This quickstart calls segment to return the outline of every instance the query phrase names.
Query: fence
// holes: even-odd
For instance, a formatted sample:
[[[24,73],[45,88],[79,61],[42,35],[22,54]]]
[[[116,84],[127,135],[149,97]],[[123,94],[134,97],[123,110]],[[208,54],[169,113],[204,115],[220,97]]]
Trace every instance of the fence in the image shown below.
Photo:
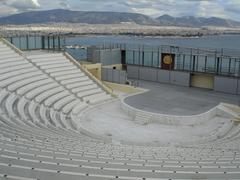
[[[22,50],[36,50],[40,49],[47,50],[52,50],[59,51],[64,49],[65,39],[65,37],[63,36],[57,35],[39,36],[33,36],[27,35],[25,36],[6,37],[5,38],[5,39],[18,48]]]
[[[198,50],[194,49],[191,50],[187,49],[183,49],[183,50],[179,48],[178,51],[175,49],[170,51],[166,48],[161,47],[158,51],[154,50],[135,50],[129,49],[125,51],[125,64],[130,65],[135,65],[139,66],[152,67],[162,69],[164,69],[163,64],[163,59],[164,59],[163,55],[169,53],[172,57],[172,63],[171,70],[191,72],[197,72],[211,74],[226,76],[236,77],[240,77],[240,55],[237,55],[236,52],[231,55],[229,52],[222,52],[222,54],[218,51],[214,51],[199,49]]]

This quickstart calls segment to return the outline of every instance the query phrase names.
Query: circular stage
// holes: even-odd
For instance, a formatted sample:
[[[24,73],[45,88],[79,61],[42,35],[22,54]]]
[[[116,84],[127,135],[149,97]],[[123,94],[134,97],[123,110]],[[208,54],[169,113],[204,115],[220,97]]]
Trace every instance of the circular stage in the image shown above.
[[[154,83],[143,81],[139,81],[139,86],[142,88],[149,89],[149,91],[144,93],[133,96],[127,97],[124,101],[129,105],[138,109],[150,112],[171,115],[187,116],[191,115],[195,115],[203,113],[211,109],[217,105],[222,102],[233,104],[239,104],[240,100],[240,96],[215,92],[211,90],[197,88],[193,88],[177,86],[165,84]]]
[[[204,143],[218,139],[225,135],[234,125],[232,118],[233,117],[218,115],[219,111],[217,108],[221,102],[237,104],[239,97],[215,92],[208,90],[175,86],[169,85],[152,83],[140,81],[140,87],[150,90],[146,92],[128,96],[116,101],[102,105],[99,105],[83,113],[79,119],[78,124],[86,133],[90,133],[92,136],[105,138],[120,143],[127,144],[146,145],[167,146],[187,144],[195,144]]]

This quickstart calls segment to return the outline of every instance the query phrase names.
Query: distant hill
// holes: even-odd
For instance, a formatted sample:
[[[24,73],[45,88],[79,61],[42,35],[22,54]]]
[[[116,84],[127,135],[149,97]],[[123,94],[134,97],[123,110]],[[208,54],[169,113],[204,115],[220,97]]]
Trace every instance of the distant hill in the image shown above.
[[[160,25],[165,26],[175,26],[200,27],[209,26],[228,27],[240,27],[240,22],[234,21],[233,20],[225,19],[214,17],[207,18],[190,16],[177,17],[173,17],[168,15],[164,15],[157,18],[156,19],[159,23]]]
[[[155,24],[158,22],[157,21],[145,15],[134,13],[130,13],[108,12],[92,12],[78,11],[74,11],[59,9],[55,9],[57,10],[40,11],[24,12],[26,13],[17,14],[6,17],[0,18],[0,24],[25,24],[48,23],[53,22],[58,23],[62,22],[75,23],[100,24],[118,24],[124,22],[131,22],[139,24],[150,25]]]
[[[164,15],[154,19],[148,16],[142,14],[134,13],[110,12],[78,11],[74,11],[59,9],[43,11],[34,11],[22,13],[0,18],[0,24],[29,24],[52,23],[76,23],[99,24],[117,24],[125,22],[129,22],[138,24],[143,25],[150,25],[169,26],[202,27],[207,26],[230,27],[240,27],[240,22],[234,21],[232,20],[213,17],[209,18],[195,17],[191,16],[177,17],[173,17],[168,15]]]

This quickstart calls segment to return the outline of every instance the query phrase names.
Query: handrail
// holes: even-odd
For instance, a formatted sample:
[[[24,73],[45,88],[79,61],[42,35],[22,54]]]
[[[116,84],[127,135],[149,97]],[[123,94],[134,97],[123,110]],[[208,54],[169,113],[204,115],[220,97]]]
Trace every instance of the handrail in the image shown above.
[[[109,88],[111,87],[108,87],[99,80],[94,76],[85,68],[78,63],[69,53],[65,52],[62,54],[64,54],[67,59],[68,59],[78,67],[85,73],[94,81],[101,87],[110,94],[113,96],[111,97],[118,97],[113,93],[113,89]]]

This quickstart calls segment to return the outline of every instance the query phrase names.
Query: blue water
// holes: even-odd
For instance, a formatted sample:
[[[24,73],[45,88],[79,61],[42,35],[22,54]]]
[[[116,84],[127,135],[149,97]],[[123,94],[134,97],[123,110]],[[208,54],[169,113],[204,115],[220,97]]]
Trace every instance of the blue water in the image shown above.
[[[65,39],[65,41],[61,38],[61,44],[70,45],[102,45],[107,46],[115,44],[124,44],[128,48],[137,48],[141,47],[142,48],[149,49],[155,48],[161,45],[168,45],[188,47],[194,47],[208,49],[224,49],[224,52],[231,52],[228,54],[234,55],[234,52],[240,56],[240,35],[222,35],[220,36],[208,36],[196,38],[196,37],[192,38],[174,37],[147,37],[125,36],[87,36],[69,37]],[[23,50],[27,49],[26,37],[17,37],[13,39],[13,44]],[[41,37],[29,37],[29,48],[37,49],[42,47],[41,41]],[[86,59],[86,50],[79,49],[75,50],[71,49],[67,49],[75,58],[80,60],[82,59]],[[59,39],[55,38],[55,45],[58,45],[58,40]],[[53,45],[53,42],[54,41],[50,40],[50,49]],[[45,45],[47,45],[47,39],[45,39]]]
[[[182,47],[192,47],[204,49],[204,51],[200,51],[200,55],[194,65],[195,69],[199,72],[203,72],[206,70],[215,71],[217,66],[216,61],[216,55],[225,55],[221,59],[219,73],[230,75],[239,76],[240,66],[240,35],[223,35],[221,36],[210,36],[195,38],[165,37],[145,37],[123,36],[82,36],[62,38],[61,39],[55,38],[45,38],[45,49],[58,49],[58,41],[62,45],[80,45],[82,46],[99,45],[106,47],[117,47],[116,45],[126,48],[126,61],[128,64],[143,65],[147,66],[160,67],[161,52],[173,52],[171,53],[183,52],[179,54],[175,66],[176,68],[182,70],[193,70],[192,58],[194,57],[189,54],[194,54],[199,53],[199,49],[195,50]],[[11,39],[14,45],[23,50],[30,49],[41,49],[43,46],[41,37],[31,37],[15,37]],[[87,56],[87,51],[84,49],[66,49],[76,60],[86,60]],[[159,51],[159,45],[161,47],[161,51]],[[212,51],[205,51],[210,49]],[[168,45],[166,46],[162,46],[160,45]],[[135,49],[134,51],[130,49]]]
[[[240,53],[240,35],[223,35],[219,36],[208,36],[196,38],[170,37],[146,37],[124,36],[87,36],[71,37],[66,39],[66,45],[72,45],[76,44],[81,45],[100,45],[107,44],[105,45],[114,44],[125,44],[129,47],[139,47],[139,45],[147,47],[153,46],[168,45],[191,47],[217,49],[223,48],[229,51],[238,52]],[[78,50],[70,50],[72,55],[78,59],[86,59],[86,51],[80,49]]]
[[[145,37],[123,36],[91,36],[73,37],[66,39],[66,44],[72,44],[93,45],[100,45],[104,44],[117,43],[137,45],[148,45],[152,46],[167,45],[188,46],[198,47],[207,48],[205,47],[214,48],[219,48],[236,49],[240,49],[240,35],[223,35],[219,36],[208,36],[196,38],[168,37]]]

